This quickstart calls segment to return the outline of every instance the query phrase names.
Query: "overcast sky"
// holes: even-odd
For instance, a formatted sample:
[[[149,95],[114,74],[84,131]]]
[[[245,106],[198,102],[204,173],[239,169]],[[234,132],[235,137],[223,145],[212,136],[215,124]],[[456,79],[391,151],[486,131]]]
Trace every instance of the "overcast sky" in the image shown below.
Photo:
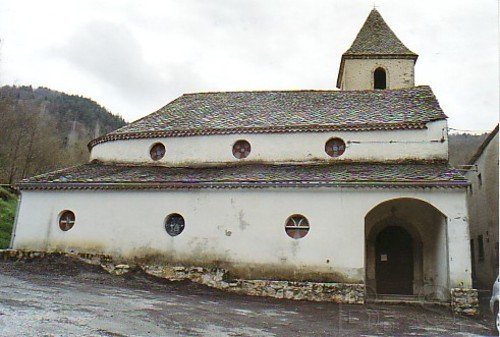
[[[334,89],[341,55],[349,47],[373,6],[373,0],[167,0],[158,1],[136,0],[80,0],[45,1],[0,0],[0,84],[44,86],[68,93],[89,97],[113,112],[121,115],[130,122],[156,110],[185,92],[212,91],[295,89]],[[470,130],[491,130],[498,121],[499,86],[498,53],[498,0],[376,0],[377,8],[392,29],[408,48],[420,55],[416,67],[416,84],[430,84],[448,117],[451,127]]]

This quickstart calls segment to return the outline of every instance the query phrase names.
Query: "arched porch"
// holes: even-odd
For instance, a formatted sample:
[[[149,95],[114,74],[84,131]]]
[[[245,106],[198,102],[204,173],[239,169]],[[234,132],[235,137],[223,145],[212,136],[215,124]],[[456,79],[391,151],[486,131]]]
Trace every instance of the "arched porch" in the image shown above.
[[[430,299],[448,300],[449,296],[449,282],[447,224],[447,217],[432,205],[422,200],[410,198],[399,198],[382,202],[370,210],[365,217],[365,278],[368,296],[383,294],[417,295]]]

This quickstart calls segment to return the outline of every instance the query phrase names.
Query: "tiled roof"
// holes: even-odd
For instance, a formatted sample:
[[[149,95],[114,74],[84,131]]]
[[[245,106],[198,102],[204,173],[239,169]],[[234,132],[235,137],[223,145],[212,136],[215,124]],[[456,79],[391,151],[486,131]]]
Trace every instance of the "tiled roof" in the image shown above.
[[[373,9],[369,15],[350,48],[343,55],[404,55],[413,56],[416,58],[417,55],[411,51],[403,44],[386,23],[380,14],[376,9]]]
[[[283,187],[333,187],[346,186],[415,187],[419,186],[428,187],[438,186],[447,187],[468,186],[468,181],[456,170],[443,163],[347,163],[292,165],[269,165],[261,164],[195,168],[154,166],[135,166],[119,164],[106,164],[96,162],[41,175],[24,180],[17,185],[21,189],[168,189],[191,188],[248,188]]]
[[[158,111],[91,142],[90,147],[102,142],[121,139],[167,137],[177,137],[199,135],[242,133],[319,132],[335,130],[360,130],[418,128],[425,128],[425,123],[446,118],[429,86],[418,86],[409,89],[366,91],[267,91],[245,92],[221,92],[186,94],[173,101]]]

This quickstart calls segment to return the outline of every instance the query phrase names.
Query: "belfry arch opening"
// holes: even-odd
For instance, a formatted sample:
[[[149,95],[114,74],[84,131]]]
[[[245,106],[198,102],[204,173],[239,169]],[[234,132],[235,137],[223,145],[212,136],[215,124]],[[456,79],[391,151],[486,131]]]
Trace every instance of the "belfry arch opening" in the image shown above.
[[[430,299],[449,300],[448,284],[447,217],[432,205],[422,200],[410,198],[399,198],[382,202],[369,211],[365,217],[365,280],[368,297],[378,297],[386,295],[413,295]]]
[[[387,87],[386,70],[380,67],[374,70],[374,89],[386,89]]]

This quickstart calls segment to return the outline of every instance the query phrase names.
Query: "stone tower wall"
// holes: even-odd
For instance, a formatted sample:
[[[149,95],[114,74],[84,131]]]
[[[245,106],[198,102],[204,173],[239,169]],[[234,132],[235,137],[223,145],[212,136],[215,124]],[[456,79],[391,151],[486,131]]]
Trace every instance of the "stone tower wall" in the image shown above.
[[[378,67],[382,67],[386,72],[386,79],[387,89],[397,89],[414,87],[415,83],[414,77],[414,60],[410,59],[346,59],[345,61],[341,86],[341,90],[374,90],[374,78],[373,73]]]

